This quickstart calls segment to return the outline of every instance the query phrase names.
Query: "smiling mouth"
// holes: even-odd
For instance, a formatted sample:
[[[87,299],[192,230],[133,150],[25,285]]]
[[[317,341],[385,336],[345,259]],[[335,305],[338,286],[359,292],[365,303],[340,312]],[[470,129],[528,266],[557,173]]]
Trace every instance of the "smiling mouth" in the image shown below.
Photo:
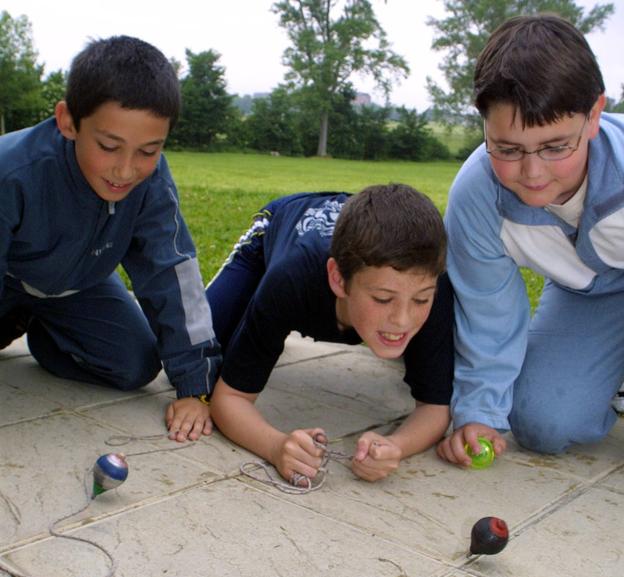
[[[131,186],[132,183],[121,184],[113,182],[107,179],[104,179],[108,186],[113,189],[118,190],[122,190],[127,188]]]
[[[392,343],[398,343],[404,340],[407,333],[397,333],[383,332],[379,333],[383,340]]]
[[[533,192],[538,192],[542,191],[547,188],[548,184],[547,182],[546,184],[540,185],[529,185],[525,184],[524,187],[528,190],[532,191]]]

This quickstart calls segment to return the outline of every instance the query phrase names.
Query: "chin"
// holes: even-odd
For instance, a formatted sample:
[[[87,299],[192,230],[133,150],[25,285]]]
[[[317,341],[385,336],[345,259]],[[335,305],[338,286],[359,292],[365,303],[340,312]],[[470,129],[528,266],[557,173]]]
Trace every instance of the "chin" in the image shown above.
[[[406,347],[402,347],[395,349],[387,347],[378,347],[374,348],[370,347],[378,358],[389,360],[400,358],[403,354]]]

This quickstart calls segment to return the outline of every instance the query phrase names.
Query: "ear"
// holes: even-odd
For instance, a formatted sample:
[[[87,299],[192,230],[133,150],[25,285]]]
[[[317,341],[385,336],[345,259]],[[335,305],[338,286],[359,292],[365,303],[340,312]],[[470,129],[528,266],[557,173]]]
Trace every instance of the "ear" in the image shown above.
[[[588,122],[589,129],[588,133],[590,140],[596,137],[599,131],[599,123],[601,114],[606,104],[606,96],[603,94],[601,94],[596,101],[590,112]]]
[[[343,298],[347,296],[345,288],[345,281],[338,267],[336,260],[332,257],[330,257],[327,262],[327,269],[329,286],[337,298]]]
[[[70,140],[75,140],[77,134],[72,117],[65,101],[59,101],[55,108],[55,116],[58,129],[64,137]]]

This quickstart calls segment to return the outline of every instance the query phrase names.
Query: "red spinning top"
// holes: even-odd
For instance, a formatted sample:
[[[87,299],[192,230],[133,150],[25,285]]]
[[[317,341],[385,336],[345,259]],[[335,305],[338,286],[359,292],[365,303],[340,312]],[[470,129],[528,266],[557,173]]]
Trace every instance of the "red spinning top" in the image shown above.
[[[508,528],[505,521],[496,517],[484,517],[475,523],[472,529],[470,552],[472,554],[482,554],[491,555],[496,554],[503,550],[508,542],[509,534]]]

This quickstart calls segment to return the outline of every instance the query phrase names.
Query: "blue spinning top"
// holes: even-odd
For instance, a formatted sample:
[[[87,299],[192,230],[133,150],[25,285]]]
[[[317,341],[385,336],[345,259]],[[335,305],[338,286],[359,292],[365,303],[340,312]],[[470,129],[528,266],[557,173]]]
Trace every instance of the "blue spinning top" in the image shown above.
[[[92,498],[106,491],[117,487],[125,481],[128,475],[128,464],[124,455],[120,453],[109,453],[99,457],[94,465],[93,472],[94,481]]]

